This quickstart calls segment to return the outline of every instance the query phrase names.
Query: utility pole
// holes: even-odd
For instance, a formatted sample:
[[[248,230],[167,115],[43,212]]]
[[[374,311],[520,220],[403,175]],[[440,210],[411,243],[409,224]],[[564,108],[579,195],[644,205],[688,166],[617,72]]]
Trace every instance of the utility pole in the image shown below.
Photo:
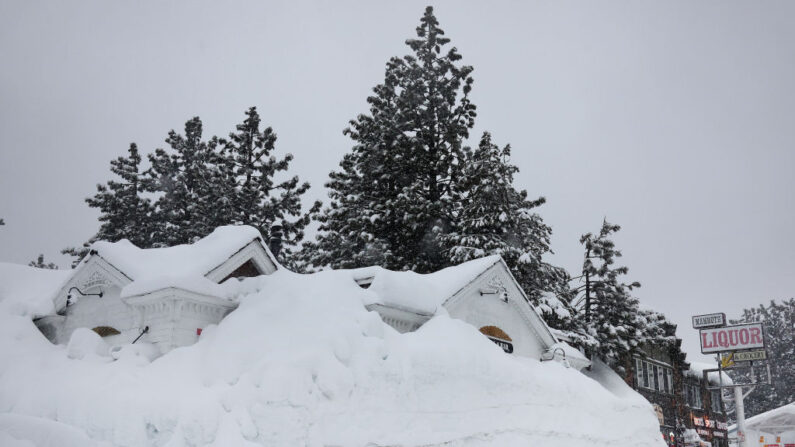
[[[585,311],[585,318],[586,322],[590,322],[590,309],[591,305],[590,292],[590,282],[589,273],[586,272],[585,276],[586,280]]]
[[[746,447],[745,430],[744,401],[742,385],[734,387],[735,406],[737,422],[737,436],[739,444],[739,447]]]

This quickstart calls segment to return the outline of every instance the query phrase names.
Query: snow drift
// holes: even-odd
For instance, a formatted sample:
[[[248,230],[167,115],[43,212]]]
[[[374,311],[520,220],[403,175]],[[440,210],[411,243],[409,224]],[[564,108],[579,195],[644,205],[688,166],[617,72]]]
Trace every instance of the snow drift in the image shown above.
[[[508,355],[468,324],[439,313],[415,333],[399,334],[362,305],[371,297],[347,276],[325,272],[304,276],[282,270],[268,276],[221,285],[239,296],[240,306],[216,327],[206,328],[195,345],[174,350],[152,362],[146,345],[128,346],[109,356],[101,339],[77,330],[69,346],[53,346],[36,329],[28,313],[0,312],[0,443],[9,445],[230,446],[483,446],[630,446],[663,446],[651,405],[596,364],[593,379],[555,362],[542,362]],[[12,298],[0,295],[0,303]]]

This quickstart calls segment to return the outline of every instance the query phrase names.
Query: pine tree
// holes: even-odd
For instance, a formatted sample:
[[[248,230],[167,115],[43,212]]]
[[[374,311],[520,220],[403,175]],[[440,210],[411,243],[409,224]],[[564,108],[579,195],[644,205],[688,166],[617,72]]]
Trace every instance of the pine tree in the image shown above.
[[[514,189],[513,178],[519,169],[510,163],[510,145],[501,148],[492,142],[491,136],[487,131],[482,137],[478,148],[467,155],[461,179],[453,185],[454,210],[452,230],[441,238],[449,253],[448,258],[455,264],[488,255],[499,254],[504,259],[516,278],[535,304],[539,304],[544,292],[550,292],[559,297],[567,297],[569,292],[567,284],[569,277],[565,270],[542,261],[542,256],[550,251],[551,229],[533,209],[545,203],[544,197],[528,201],[527,191]],[[551,323],[561,316],[558,312],[551,312],[544,316]]]
[[[629,271],[626,266],[614,266],[615,260],[622,255],[609,236],[621,229],[619,225],[610,224],[605,219],[598,235],[588,233],[582,236],[580,242],[585,246],[585,256],[583,264],[582,276],[576,278],[586,282],[575,290],[580,294],[575,302],[582,318],[580,329],[595,340],[594,353],[616,367],[625,355],[632,352],[646,340],[645,336],[654,333],[644,333],[643,326],[644,316],[652,317],[652,314],[641,314],[638,301],[630,292],[641,285],[637,282],[626,284],[619,279]]]
[[[39,254],[36,260],[29,263],[28,266],[33,267],[45,269],[58,269],[57,265],[51,262],[47,263],[45,262],[43,254]]]
[[[73,268],[87,254],[91,243],[96,240],[117,241],[126,238],[136,245],[144,247],[150,246],[154,231],[152,217],[153,207],[150,200],[142,195],[145,191],[145,180],[140,166],[141,158],[136,143],[131,143],[128,149],[128,156],[115,159],[110,162],[110,170],[121,180],[110,180],[105,185],[97,184],[97,192],[94,196],[85,199],[89,207],[99,209],[101,225],[97,233],[79,248],[75,247],[68,247],[60,252],[73,256]]]
[[[270,127],[260,131],[260,118],[253,106],[246,113],[247,117],[226,140],[213,137],[206,141],[202,141],[202,122],[197,116],[186,123],[184,136],[171,129],[167,137],[168,149],[159,149],[147,156],[151,166],[143,172],[140,167],[141,158],[134,143],[130,147],[128,157],[121,157],[111,162],[111,171],[122,179],[97,186],[98,194],[86,200],[90,207],[100,208],[102,225],[97,234],[79,248],[71,247],[61,251],[76,257],[73,267],[87,254],[91,243],[97,240],[115,241],[126,238],[141,248],[162,247],[192,242],[207,235],[218,226],[234,224],[254,225],[268,238],[271,224],[281,224],[285,244],[289,247],[280,255],[280,262],[293,266],[289,248],[303,239],[305,227],[320,207],[319,201],[305,214],[301,214],[301,196],[310,188],[308,183],[300,183],[297,175],[280,181],[274,177],[287,171],[292,155],[277,159],[271,154],[277,137]],[[153,204],[150,197],[158,197]]]
[[[102,224],[93,239],[98,240],[115,241],[126,239],[138,246],[148,246],[152,237],[151,219],[152,207],[150,199],[143,197],[144,187],[140,166],[141,158],[136,144],[132,143],[129,147],[127,157],[119,157],[111,162],[111,171],[119,177],[122,181],[110,180],[104,185],[97,185],[97,193],[86,201],[90,207],[99,209],[101,213],[99,220]]]
[[[156,202],[155,221],[160,224],[156,229],[152,246],[169,246],[193,242],[212,231],[211,219],[202,212],[210,208],[204,205],[204,198],[213,196],[207,181],[208,174],[217,142],[215,138],[207,142],[202,141],[202,122],[198,116],[186,122],[184,136],[173,130],[169,132],[166,142],[171,147],[171,153],[161,148],[148,156],[151,166],[146,172],[149,177],[147,185],[150,190],[164,193]]]
[[[757,385],[745,401],[746,418],[795,401],[795,299],[791,298],[780,303],[772,300],[768,306],[762,305],[755,308],[744,309],[741,319],[731,321],[732,324],[759,322],[763,323],[766,352],[771,371],[772,385]],[[750,371],[739,369],[732,372],[737,383],[751,383]]]
[[[308,245],[309,262],[316,266],[349,267],[375,263],[393,269],[427,272],[448,264],[440,238],[451,228],[450,201],[452,185],[461,175],[464,142],[474,124],[475,108],[468,98],[472,83],[472,67],[456,64],[462,58],[454,47],[448,49],[449,40],[439,26],[432,8],[428,7],[416,30],[417,38],[406,40],[413,53],[402,58],[394,57],[387,64],[384,83],[373,88],[374,95],[369,97],[370,115],[359,115],[344,132],[355,142],[352,152],[346,155],[340,165],[341,171],[332,173],[328,185],[332,202],[319,219],[321,223],[317,243]]]
[[[283,262],[290,257],[290,247],[303,240],[305,227],[322,204],[316,201],[307,213],[302,214],[300,197],[310,188],[309,182],[299,183],[298,175],[282,180],[275,178],[281,173],[287,171],[294,156],[289,153],[279,160],[273,154],[277,137],[271,126],[260,130],[261,119],[255,107],[251,107],[247,112],[244,122],[236,126],[236,131],[229,134],[228,138],[219,141],[222,148],[221,159],[216,165],[221,167],[218,171],[220,175],[215,176],[220,186],[209,188],[214,191],[226,191],[218,199],[228,211],[227,221],[231,223],[250,225],[258,228],[263,235],[268,235],[273,224],[281,225],[284,244],[282,255]]]

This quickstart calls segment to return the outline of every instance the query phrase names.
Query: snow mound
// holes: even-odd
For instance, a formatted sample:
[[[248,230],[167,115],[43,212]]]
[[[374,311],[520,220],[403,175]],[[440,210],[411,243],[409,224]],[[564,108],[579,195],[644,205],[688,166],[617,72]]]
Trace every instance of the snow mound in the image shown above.
[[[65,270],[55,270],[38,268],[9,263],[0,262],[0,313],[24,316],[34,318],[54,313],[54,305],[51,298],[55,292],[67,279],[72,272]]]
[[[91,440],[84,432],[68,425],[46,419],[14,414],[0,414],[0,445],[8,447],[14,446],[53,447],[83,447],[109,445]]]
[[[87,359],[95,359],[109,356],[109,347],[95,331],[87,328],[78,328],[72,334],[66,349],[68,358],[80,360]]]
[[[346,276],[328,272],[300,276],[282,269],[274,274],[228,285],[240,294],[240,306],[215,327],[206,328],[196,345],[176,349],[152,361],[124,361],[144,358],[146,353],[132,350],[117,361],[102,362],[90,357],[70,358],[70,348],[48,344],[28,318],[0,313],[0,441],[25,445],[88,445],[106,443],[118,446],[256,446],[530,446],[663,446],[651,405],[631,390],[611,391],[590,378],[556,362],[544,362],[508,355],[471,326],[440,313],[414,333],[399,334],[363,306],[373,295]],[[88,336],[78,344],[84,348],[95,346]],[[597,368],[597,381],[609,375]],[[60,444],[47,440],[64,438]]]

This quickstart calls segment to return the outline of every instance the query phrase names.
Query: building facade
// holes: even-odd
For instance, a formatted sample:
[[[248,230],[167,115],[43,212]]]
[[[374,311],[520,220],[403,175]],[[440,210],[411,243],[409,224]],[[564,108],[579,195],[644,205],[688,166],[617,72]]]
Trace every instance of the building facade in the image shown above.
[[[687,362],[681,348],[681,339],[676,340],[664,346],[645,346],[632,356],[630,368],[626,370],[625,381],[648,400],[654,407],[660,426],[661,435],[669,446],[684,447],[708,446],[717,447],[728,447],[726,411],[723,405],[720,390],[708,388],[718,385],[718,379],[713,373],[705,382],[702,371],[714,365]],[[675,332],[675,327],[668,328],[671,335]],[[724,374],[724,381],[729,379]]]

